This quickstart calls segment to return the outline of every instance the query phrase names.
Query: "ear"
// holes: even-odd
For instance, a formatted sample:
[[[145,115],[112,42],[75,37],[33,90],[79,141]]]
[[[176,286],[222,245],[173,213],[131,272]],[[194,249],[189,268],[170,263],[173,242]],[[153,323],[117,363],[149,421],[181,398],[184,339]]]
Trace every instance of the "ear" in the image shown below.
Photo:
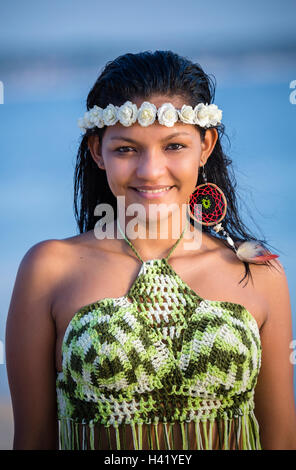
[[[90,152],[93,159],[100,169],[105,170],[105,168],[103,158],[101,154],[101,146],[99,141],[99,137],[97,135],[93,135],[88,138],[88,148]]]
[[[202,151],[200,161],[200,166],[204,166],[207,161],[207,160],[210,156],[216,144],[218,137],[218,133],[216,128],[209,128],[211,129],[207,129],[203,140],[201,145],[202,147]]]

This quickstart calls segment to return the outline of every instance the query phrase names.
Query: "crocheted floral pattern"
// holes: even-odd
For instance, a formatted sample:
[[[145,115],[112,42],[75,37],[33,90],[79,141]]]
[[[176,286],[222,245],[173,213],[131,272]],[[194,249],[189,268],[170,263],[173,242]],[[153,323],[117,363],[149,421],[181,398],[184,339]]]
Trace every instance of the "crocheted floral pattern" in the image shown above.
[[[242,414],[241,410],[248,402],[249,410],[253,410],[253,395],[261,363],[261,344],[258,326],[251,314],[241,305],[228,302],[218,302],[202,299],[183,282],[166,261],[162,259],[145,262],[127,295],[119,298],[108,298],[84,307],[76,313],[68,326],[63,340],[62,351],[63,355],[62,372],[58,373],[56,385],[59,418],[67,417],[79,422],[97,422],[105,425],[127,423],[169,422],[190,420],[197,416],[206,418]]]

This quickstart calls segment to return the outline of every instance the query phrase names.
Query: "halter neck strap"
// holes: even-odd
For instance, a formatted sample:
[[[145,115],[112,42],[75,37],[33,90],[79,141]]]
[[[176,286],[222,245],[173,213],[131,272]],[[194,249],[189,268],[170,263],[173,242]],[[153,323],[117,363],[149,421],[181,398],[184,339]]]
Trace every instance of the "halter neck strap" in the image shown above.
[[[117,226],[118,228],[125,240],[129,245],[141,262],[144,263],[144,261],[141,257],[136,249],[129,239],[127,238],[120,225],[119,220],[118,218],[117,221]],[[164,258],[162,259],[168,260],[169,257],[173,251],[177,246],[183,237],[183,236],[185,232],[188,227],[189,223],[187,217],[186,219],[186,224],[184,229],[181,234],[179,238],[174,244],[169,251],[168,255]]]

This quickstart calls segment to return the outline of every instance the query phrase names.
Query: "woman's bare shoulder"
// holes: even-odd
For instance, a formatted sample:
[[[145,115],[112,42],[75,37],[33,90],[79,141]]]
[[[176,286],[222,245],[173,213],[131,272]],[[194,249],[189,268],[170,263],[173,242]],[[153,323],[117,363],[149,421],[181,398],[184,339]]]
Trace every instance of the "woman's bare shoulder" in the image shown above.
[[[63,256],[69,245],[66,240],[54,239],[49,239],[38,242],[30,247],[24,255],[21,261],[20,266],[24,269],[28,269],[32,268],[35,270],[39,269],[43,269],[49,272],[53,268],[59,268],[59,262],[62,261]]]
[[[85,237],[77,235],[79,236],[62,239],[48,239],[37,242],[28,249],[23,256],[20,262],[17,275],[22,279],[29,278],[37,285],[43,288],[43,284],[46,284],[48,292],[66,275],[66,270],[71,269],[71,261],[75,252],[79,253],[79,247]]]
[[[265,327],[272,317],[282,315],[284,311],[285,311],[289,318],[290,312],[290,300],[288,282],[285,268],[279,259],[271,259],[267,264],[263,263],[261,264],[249,263],[249,267],[252,278],[252,283],[256,292],[260,293],[266,307],[266,314],[264,323]]]
[[[270,260],[270,265],[258,266],[252,270],[256,270],[256,278],[264,293],[268,307],[268,317],[270,321],[273,317],[281,314],[282,316],[287,315],[288,322],[290,320],[291,312],[290,293],[287,275],[285,268],[281,262],[277,259]]]
[[[23,258],[22,262],[26,263],[30,263],[39,261],[40,263],[45,262],[52,261],[54,264],[59,258],[62,262],[62,258],[68,255],[75,250],[79,250],[79,247],[87,246],[87,243],[94,237],[88,232],[84,233],[61,239],[49,239],[43,240],[31,246],[25,254]]]
[[[98,260],[106,254],[117,253],[120,249],[117,243],[106,238],[101,240],[96,238],[93,230],[81,234],[59,239],[48,239],[39,242],[30,247],[23,257],[21,264],[23,270],[35,272],[38,277],[38,273],[46,273],[49,282],[52,279],[56,284],[65,278],[77,265],[81,259],[90,259],[94,257]]]

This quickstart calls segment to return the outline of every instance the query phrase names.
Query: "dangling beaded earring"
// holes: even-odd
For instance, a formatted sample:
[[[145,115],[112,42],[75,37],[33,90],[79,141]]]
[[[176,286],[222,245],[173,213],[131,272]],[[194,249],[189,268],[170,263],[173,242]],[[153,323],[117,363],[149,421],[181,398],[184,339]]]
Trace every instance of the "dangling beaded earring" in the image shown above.
[[[195,188],[189,199],[189,215],[197,222],[207,226],[213,226],[214,231],[217,233],[221,231],[226,238],[226,240],[235,252],[237,256],[241,261],[255,263],[260,263],[278,257],[278,255],[269,252],[257,241],[248,241],[241,243],[237,249],[233,240],[224,228],[221,223],[226,214],[227,208],[227,201],[223,192],[215,183],[208,183],[203,164],[202,170],[202,174],[204,182]],[[202,210],[197,206],[201,204]]]

